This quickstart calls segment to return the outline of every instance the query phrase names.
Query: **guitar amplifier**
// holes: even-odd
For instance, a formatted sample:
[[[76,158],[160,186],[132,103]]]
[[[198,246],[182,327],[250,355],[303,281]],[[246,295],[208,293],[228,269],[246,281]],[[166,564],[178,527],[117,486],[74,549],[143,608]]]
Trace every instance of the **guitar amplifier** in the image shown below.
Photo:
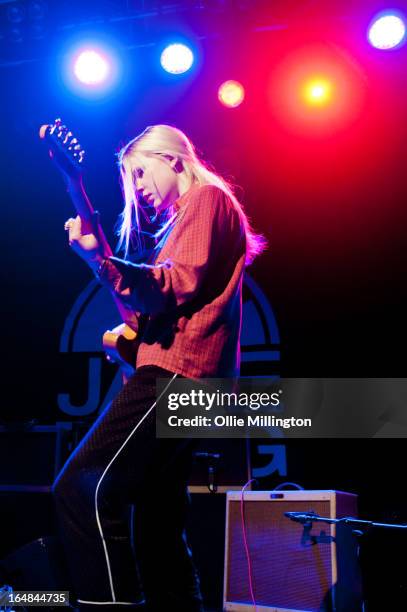
[[[362,612],[361,580],[357,555],[358,542],[350,527],[342,523],[334,524],[315,522],[308,526],[286,518],[284,512],[314,512],[322,517],[337,518],[357,515],[357,497],[352,494],[334,491],[270,491],[254,492],[250,491],[244,494],[243,508],[245,535],[243,530],[241,493],[231,492],[227,494],[223,611],[241,612]],[[249,557],[251,570],[249,578]]]

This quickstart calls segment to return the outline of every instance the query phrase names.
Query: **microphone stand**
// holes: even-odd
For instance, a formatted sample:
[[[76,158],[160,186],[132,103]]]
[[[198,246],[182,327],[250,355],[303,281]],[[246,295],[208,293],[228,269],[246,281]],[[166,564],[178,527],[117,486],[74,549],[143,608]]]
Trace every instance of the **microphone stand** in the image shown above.
[[[372,528],[376,528],[399,529],[403,530],[407,529],[407,524],[401,524],[382,523],[371,521],[358,519],[353,517],[334,518],[322,517],[312,512],[305,513],[295,512],[284,512],[285,516],[291,520],[304,524],[316,522],[324,522],[330,524],[336,524],[340,523],[358,528],[359,530],[363,529],[366,531]],[[360,531],[355,533],[355,535],[363,535],[364,532]]]
[[[216,493],[218,489],[217,480],[217,470],[218,464],[220,457],[220,453],[200,452],[195,452],[194,455],[195,458],[206,460],[208,462],[207,487],[210,493]]]
[[[338,585],[342,587],[336,590],[336,596],[338,600],[334,609],[338,612],[362,611],[369,612],[361,592],[358,594],[354,581],[356,575],[360,574],[360,548],[359,543],[355,541],[355,537],[359,540],[372,529],[407,530],[407,524],[382,523],[350,517],[334,518],[320,516],[313,512],[285,512],[284,515],[292,521],[300,523],[304,526],[301,543],[304,547],[309,540],[313,544],[330,541],[342,546],[348,550],[354,549],[356,558],[352,568],[348,559],[341,565],[341,559],[345,554],[345,550],[343,555],[338,555]],[[314,536],[310,534],[314,523],[325,523],[338,526],[338,531],[336,537]],[[356,601],[351,608],[347,598],[347,591],[353,586]]]

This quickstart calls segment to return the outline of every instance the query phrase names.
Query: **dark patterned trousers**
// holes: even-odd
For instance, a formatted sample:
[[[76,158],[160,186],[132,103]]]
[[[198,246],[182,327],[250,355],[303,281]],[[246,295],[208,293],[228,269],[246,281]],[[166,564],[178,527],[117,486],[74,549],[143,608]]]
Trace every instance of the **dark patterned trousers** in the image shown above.
[[[53,491],[64,550],[78,604],[79,610],[123,610],[131,608],[159,612],[174,610],[181,612],[203,612],[198,578],[184,531],[189,502],[187,484],[194,443],[190,440],[157,439],[155,433],[156,377],[168,378],[168,389],[177,375],[154,366],[142,367],[127,383],[115,399],[100,416],[66,463],[53,486]]]

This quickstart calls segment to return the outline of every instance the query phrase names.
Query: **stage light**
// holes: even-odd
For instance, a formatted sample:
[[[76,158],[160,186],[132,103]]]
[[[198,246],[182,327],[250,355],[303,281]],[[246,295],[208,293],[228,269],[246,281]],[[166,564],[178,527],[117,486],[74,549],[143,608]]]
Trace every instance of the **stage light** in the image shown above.
[[[181,74],[187,72],[192,66],[194,59],[193,53],[190,48],[183,44],[171,44],[165,48],[161,55],[160,61],[164,70],[172,74]]]
[[[377,17],[369,28],[368,34],[368,38],[371,44],[377,49],[386,50],[394,48],[400,45],[405,40],[406,28],[403,19],[399,16],[395,14],[388,14]]]
[[[304,88],[304,96],[307,103],[311,105],[318,106],[324,106],[330,101],[332,93],[332,85],[328,80],[324,79],[314,79],[314,80],[307,82]]]
[[[98,85],[104,83],[110,72],[110,67],[109,62],[106,56],[95,50],[88,49],[80,52],[74,63],[74,74],[80,82],[86,85]]]
[[[124,82],[123,75],[126,68],[126,57],[120,52],[120,47],[116,40],[100,34],[85,36],[78,34],[65,42],[60,52],[61,62],[56,65],[62,82],[73,94],[92,101],[109,99],[112,95],[116,95]]]
[[[271,73],[268,88],[268,98],[270,110],[273,116],[283,128],[302,137],[309,137],[319,139],[348,129],[361,115],[365,106],[368,94],[367,83],[363,69],[347,51],[333,46],[328,43],[315,43],[299,46],[283,58]]]
[[[225,106],[230,108],[234,108],[239,106],[243,102],[245,95],[244,89],[242,85],[238,82],[233,80],[228,80],[222,84],[219,88],[218,93],[218,97],[221,103]]]

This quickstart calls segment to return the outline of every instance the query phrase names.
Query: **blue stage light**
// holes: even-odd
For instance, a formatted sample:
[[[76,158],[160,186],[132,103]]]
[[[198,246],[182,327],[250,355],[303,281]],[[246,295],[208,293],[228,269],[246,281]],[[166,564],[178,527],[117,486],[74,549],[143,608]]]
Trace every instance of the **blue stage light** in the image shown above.
[[[78,80],[86,85],[102,85],[108,78],[111,71],[111,65],[107,56],[93,49],[86,49],[79,53],[74,62],[74,73]]]
[[[187,72],[192,66],[194,59],[193,53],[190,48],[183,44],[171,44],[165,48],[161,55],[161,64],[164,70],[172,74],[181,74]]]
[[[368,32],[368,38],[370,42],[375,48],[385,50],[391,49],[397,47],[404,41],[406,32],[405,24],[401,16],[394,13],[388,14],[382,14],[376,18],[370,26]]]
[[[63,59],[59,67],[62,80],[67,88],[77,95],[92,100],[108,98],[119,88],[123,77],[123,57],[118,46],[114,40],[105,40],[101,37],[93,36],[82,37],[78,34],[74,40],[67,41],[61,55]]]

